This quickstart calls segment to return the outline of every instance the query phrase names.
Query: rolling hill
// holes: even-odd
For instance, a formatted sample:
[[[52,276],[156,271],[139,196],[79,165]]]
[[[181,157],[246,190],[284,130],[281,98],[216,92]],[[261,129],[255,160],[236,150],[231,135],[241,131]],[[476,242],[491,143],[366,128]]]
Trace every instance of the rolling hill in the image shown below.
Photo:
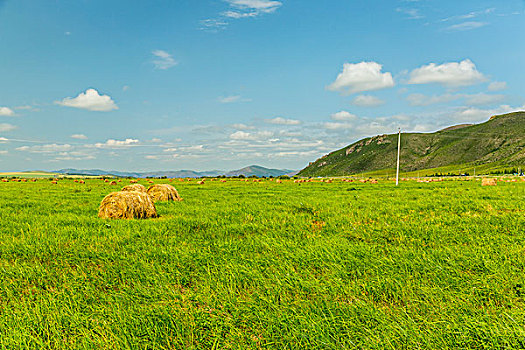
[[[401,169],[404,173],[431,169],[444,171],[451,169],[479,167],[487,172],[491,169],[506,167],[525,167],[525,112],[517,112],[503,115],[494,116],[486,122],[474,125],[466,124],[450,127],[434,133],[403,133],[401,143]],[[304,169],[299,172],[299,176],[340,176],[365,173],[380,173],[389,174],[396,167],[397,143],[397,134],[381,135],[363,139],[339,150],[333,152],[311,163]]]

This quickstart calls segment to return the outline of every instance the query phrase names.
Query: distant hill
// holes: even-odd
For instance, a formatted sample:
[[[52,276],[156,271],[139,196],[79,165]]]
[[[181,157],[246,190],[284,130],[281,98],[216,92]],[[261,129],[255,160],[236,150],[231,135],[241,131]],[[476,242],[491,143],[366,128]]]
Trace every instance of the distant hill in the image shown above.
[[[144,178],[148,177],[187,178],[214,177],[224,175],[229,177],[242,175],[247,176],[267,177],[274,176],[274,177],[283,175],[293,173],[293,170],[270,169],[255,165],[253,165],[241,169],[227,172],[218,170],[200,172],[191,170],[169,171],[145,172],[132,172],[108,171],[97,169],[86,170],[72,169],[64,169],[56,171],[56,173],[68,175],[97,176],[112,176],[123,177]]]
[[[488,122],[472,125],[462,125],[450,127],[434,133],[403,133],[401,144],[401,170],[406,172],[455,166],[484,166],[486,170],[490,167],[507,166],[525,167],[525,111],[492,117]],[[333,152],[311,163],[304,169],[299,172],[299,176],[339,176],[371,172],[395,168],[397,151],[397,134],[381,135],[363,139],[341,149]]]
[[[228,172],[226,175],[230,177],[235,176],[243,175],[244,176],[270,177],[271,176],[276,177],[290,174],[294,172],[293,170],[283,169],[271,169],[255,165],[253,165],[241,169]]]

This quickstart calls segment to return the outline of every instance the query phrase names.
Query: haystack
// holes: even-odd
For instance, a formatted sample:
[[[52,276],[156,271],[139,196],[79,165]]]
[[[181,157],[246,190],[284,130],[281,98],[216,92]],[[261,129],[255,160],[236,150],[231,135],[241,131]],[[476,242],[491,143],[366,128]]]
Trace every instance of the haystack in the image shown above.
[[[177,190],[172,186],[167,184],[157,184],[149,187],[147,191],[147,195],[148,193],[154,201],[183,201],[182,197],[178,194]]]
[[[497,180],[493,178],[483,178],[482,181],[482,186],[496,186],[497,184]]]
[[[124,219],[132,219],[155,218],[158,216],[153,202],[150,196],[145,193],[136,191],[129,191],[125,192],[112,192],[103,199],[99,208],[98,218]]]
[[[147,191],[146,187],[140,184],[131,184],[133,185],[128,185],[124,187],[123,187],[121,191],[136,191],[146,193]]]

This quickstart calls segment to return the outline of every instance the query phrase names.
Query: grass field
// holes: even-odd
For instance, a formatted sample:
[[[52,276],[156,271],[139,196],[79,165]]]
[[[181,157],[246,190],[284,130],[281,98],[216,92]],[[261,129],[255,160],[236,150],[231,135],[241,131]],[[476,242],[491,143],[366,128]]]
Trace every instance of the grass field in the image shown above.
[[[403,182],[397,189],[391,181],[374,184],[350,183],[295,183],[209,182],[199,187],[195,182],[173,182],[185,200],[179,203],[157,203],[160,219],[141,221],[110,221],[97,219],[97,208],[104,195],[119,188],[94,179],[83,185],[62,179],[56,186],[44,179],[34,183],[0,183],[0,349],[228,349],[313,349],[464,348],[484,349],[525,348],[525,182],[499,183],[497,187],[481,187],[480,181],[449,181],[430,183]]]

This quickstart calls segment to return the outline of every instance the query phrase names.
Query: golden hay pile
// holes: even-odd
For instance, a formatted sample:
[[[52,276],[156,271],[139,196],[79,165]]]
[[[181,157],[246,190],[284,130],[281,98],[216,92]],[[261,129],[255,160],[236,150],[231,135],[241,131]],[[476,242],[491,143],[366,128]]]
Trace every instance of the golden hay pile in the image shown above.
[[[497,180],[493,178],[483,178],[482,181],[482,186],[496,186],[497,184]]]
[[[148,193],[154,201],[183,201],[182,197],[178,194],[177,190],[172,186],[167,184],[157,184],[149,187],[147,191],[147,195]]]
[[[128,185],[124,187],[123,187],[121,191],[136,191],[146,193],[147,191],[146,187],[140,184],[131,184],[133,185]]]
[[[100,218],[123,219],[132,219],[155,218],[158,216],[153,202],[150,196],[146,193],[135,191],[129,191],[125,192],[113,192],[106,196],[100,204],[98,216]]]

